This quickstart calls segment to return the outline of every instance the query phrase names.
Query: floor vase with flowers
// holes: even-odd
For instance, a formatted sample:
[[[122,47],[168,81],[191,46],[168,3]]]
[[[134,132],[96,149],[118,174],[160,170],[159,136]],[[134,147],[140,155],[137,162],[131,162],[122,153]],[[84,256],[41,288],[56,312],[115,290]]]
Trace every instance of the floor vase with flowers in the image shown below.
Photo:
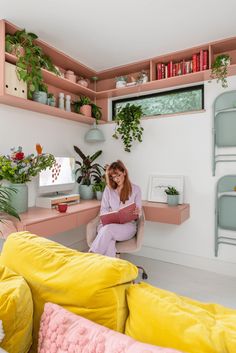
[[[13,206],[17,212],[18,213],[22,213],[27,211],[28,209],[28,187],[26,183],[11,183],[10,186],[13,190],[11,193],[11,202],[10,200],[11,206]]]

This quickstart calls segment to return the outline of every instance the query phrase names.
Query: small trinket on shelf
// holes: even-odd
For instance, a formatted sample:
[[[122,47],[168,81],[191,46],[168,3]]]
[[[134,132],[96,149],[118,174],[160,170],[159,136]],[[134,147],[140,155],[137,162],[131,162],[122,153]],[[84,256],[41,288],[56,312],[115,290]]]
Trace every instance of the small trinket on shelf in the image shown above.
[[[76,76],[73,71],[69,70],[68,69],[65,73],[65,75],[64,75],[66,79],[67,79],[75,83],[76,83]]]
[[[65,96],[66,100],[65,107],[66,105],[65,109],[66,111],[71,112],[71,96],[70,95],[67,95]]]
[[[65,109],[64,94],[65,93],[61,92],[59,94],[59,109],[63,109],[64,110]]]
[[[84,79],[86,78],[80,77],[79,78],[77,82],[77,84],[78,84],[87,88],[88,86],[88,80]]]

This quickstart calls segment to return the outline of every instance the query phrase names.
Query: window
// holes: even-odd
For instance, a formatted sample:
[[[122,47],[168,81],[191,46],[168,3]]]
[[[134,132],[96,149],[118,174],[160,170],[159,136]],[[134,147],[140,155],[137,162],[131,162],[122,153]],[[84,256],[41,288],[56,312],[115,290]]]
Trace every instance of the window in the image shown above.
[[[204,109],[204,84],[195,86],[157,93],[154,94],[144,95],[140,97],[131,97],[123,99],[113,101],[112,104],[113,120],[118,109],[126,105],[127,103],[141,105],[145,116],[152,116],[194,111]]]

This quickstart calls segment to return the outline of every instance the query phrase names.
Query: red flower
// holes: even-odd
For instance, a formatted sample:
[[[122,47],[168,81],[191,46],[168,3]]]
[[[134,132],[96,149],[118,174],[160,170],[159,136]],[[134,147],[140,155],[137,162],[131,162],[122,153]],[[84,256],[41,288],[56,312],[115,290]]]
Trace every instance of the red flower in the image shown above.
[[[23,160],[24,158],[24,153],[22,152],[19,152],[15,153],[14,159],[19,160]]]

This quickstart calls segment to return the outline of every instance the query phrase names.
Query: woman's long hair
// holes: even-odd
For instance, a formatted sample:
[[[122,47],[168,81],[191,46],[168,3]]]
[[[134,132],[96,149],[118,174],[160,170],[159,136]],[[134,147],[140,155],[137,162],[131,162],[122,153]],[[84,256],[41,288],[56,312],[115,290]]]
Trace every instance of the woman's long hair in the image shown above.
[[[120,194],[120,199],[124,204],[126,200],[128,200],[132,192],[132,188],[130,180],[129,181],[128,171],[122,161],[118,160],[117,161],[110,164],[106,169],[106,180],[107,184],[110,188],[115,189],[117,188],[117,183],[113,180],[111,176],[119,171],[123,173],[125,173],[124,178],[124,182],[123,187]]]

